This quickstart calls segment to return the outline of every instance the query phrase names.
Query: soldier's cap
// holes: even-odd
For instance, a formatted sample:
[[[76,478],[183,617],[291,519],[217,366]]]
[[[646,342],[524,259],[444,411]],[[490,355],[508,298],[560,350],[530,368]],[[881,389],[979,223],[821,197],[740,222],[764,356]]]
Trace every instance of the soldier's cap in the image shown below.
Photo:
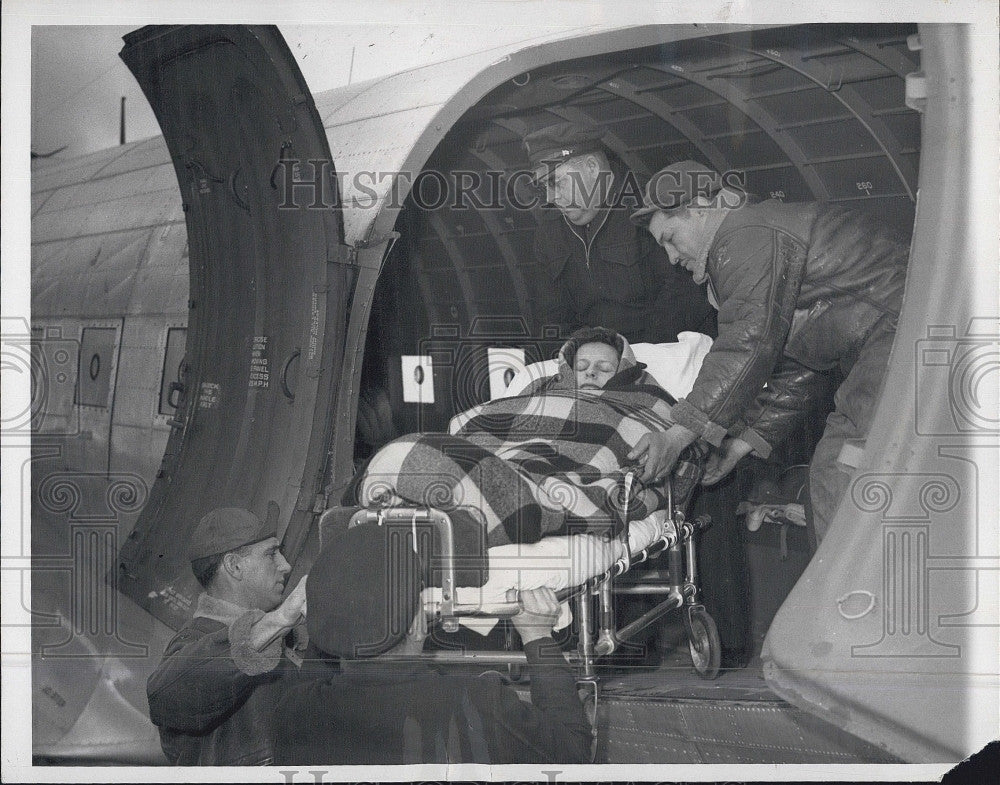
[[[214,509],[202,518],[195,529],[188,546],[188,557],[190,561],[231,551],[242,546],[251,544],[276,536],[276,522],[268,520],[262,522],[256,514],[243,508],[228,507]]]
[[[654,212],[659,211],[668,212],[686,206],[700,196],[710,198],[722,189],[722,180],[719,174],[706,166],[691,160],[686,160],[666,166],[652,176],[646,186],[643,206],[629,216],[633,224],[647,226]]]
[[[363,523],[336,534],[325,544],[311,567],[306,588],[308,613],[307,624],[310,642],[327,654],[347,659],[373,657],[388,651],[404,639],[420,605],[421,592],[426,574],[424,564],[414,549],[409,527]]]
[[[541,128],[526,135],[523,141],[533,173],[532,182],[537,184],[540,179],[552,173],[555,168],[571,158],[589,153],[605,150],[602,140],[603,132],[599,127],[586,123],[579,123],[566,121]]]

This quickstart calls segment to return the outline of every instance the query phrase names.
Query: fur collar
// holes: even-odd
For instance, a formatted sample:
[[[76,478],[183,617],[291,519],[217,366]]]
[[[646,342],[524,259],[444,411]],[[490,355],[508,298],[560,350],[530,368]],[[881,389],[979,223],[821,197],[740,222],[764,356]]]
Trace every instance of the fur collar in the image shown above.
[[[196,617],[202,617],[218,621],[228,626],[251,610],[223,599],[211,595],[204,591],[199,597],[194,615]]]

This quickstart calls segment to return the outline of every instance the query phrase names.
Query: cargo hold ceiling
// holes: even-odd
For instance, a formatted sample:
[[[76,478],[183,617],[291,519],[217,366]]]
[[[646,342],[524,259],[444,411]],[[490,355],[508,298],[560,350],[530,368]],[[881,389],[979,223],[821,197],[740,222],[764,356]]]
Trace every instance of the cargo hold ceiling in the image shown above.
[[[371,221],[400,234],[375,289],[366,345],[362,400],[387,394],[394,412],[406,410],[398,384],[398,355],[422,354],[421,341],[441,327],[468,338],[485,329],[496,343],[518,345],[533,353],[543,332],[536,298],[547,283],[534,261],[533,242],[536,225],[554,211],[514,209],[501,186],[498,209],[455,209],[465,198],[454,192],[457,171],[474,173],[483,185],[472,192],[481,203],[496,203],[492,175],[507,178],[528,165],[521,142],[524,132],[563,120],[594,123],[603,129],[605,143],[635,174],[640,183],[669,162],[691,157],[722,172],[736,170],[744,174],[747,190],[760,197],[796,201],[816,199],[842,203],[875,212],[908,236],[912,230],[920,150],[920,115],[906,105],[906,75],[919,69],[919,55],[909,50],[908,39],[917,29],[910,25],[813,25],[732,32],[666,26],[633,34],[634,48],[623,47],[624,35],[612,45],[580,38],[572,59],[517,53],[511,60],[534,65],[517,71],[504,62],[508,79],[486,71],[493,80],[474,98],[472,84],[444,103],[400,169],[413,181],[415,171],[445,173],[439,181],[451,189],[434,209],[417,203],[404,182]],[[443,402],[435,404],[431,424],[441,428],[456,408],[452,391],[442,389]],[[464,403],[470,405],[489,396],[483,381]],[[434,79],[422,73],[422,87],[410,89],[415,101]],[[345,136],[351,122],[326,128],[329,135]],[[457,116],[450,126],[436,122],[452,112]],[[397,417],[403,432],[417,422]]]
[[[519,144],[522,131],[561,120],[588,121],[603,127],[608,145],[638,174],[647,177],[667,162],[690,156],[721,170],[745,170],[751,190],[762,197],[781,192],[786,200],[817,199],[839,202],[859,202],[894,214],[903,224],[912,214],[919,158],[919,115],[905,104],[905,75],[919,69],[918,55],[908,50],[907,37],[916,32],[913,26],[881,25],[853,26],[811,25],[700,38],[545,66],[510,80],[479,102],[453,130],[479,130],[478,147],[489,150],[507,170],[526,164]]]

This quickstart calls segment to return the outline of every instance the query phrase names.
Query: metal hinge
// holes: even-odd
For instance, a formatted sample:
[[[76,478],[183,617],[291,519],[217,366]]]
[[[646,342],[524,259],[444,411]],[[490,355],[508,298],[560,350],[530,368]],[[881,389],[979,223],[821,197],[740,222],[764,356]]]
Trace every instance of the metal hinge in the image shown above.
[[[923,113],[926,107],[928,93],[926,76],[923,71],[916,71],[906,74],[905,80],[905,105],[912,110]],[[922,46],[919,35],[914,34],[907,37],[907,46],[910,51],[922,51]]]

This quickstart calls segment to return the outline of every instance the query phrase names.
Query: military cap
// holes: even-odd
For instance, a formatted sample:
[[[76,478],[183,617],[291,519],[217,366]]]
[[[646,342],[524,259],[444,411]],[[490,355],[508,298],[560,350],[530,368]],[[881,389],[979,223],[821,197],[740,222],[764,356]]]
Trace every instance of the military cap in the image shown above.
[[[271,537],[276,537],[276,528],[273,522],[262,522],[259,517],[252,512],[242,508],[216,508],[203,517],[195,529],[188,546],[188,556],[191,561],[210,556],[231,551],[242,546],[255,543]]]
[[[603,132],[599,127],[586,123],[562,122],[535,130],[525,136],[523,142],[536,180],[549,172],[562,163],[574,157],[588,153],[605,150],[602,140]]]
[[[349,659],[377,656],[389,650],[404,639],[418,609],[425,575],[424,564],[413,549],[410,528],[387,524],[364,523],[336,533],[322,548],[310,570],[306,588],[308,613],[307,622],[310,642],[327,654]]]
[[[652,176],[646,186],[644,198],[644,205],[630,216],[630,220],[636,225],[646,225],[655,211],[671,211],[685,206],[700,196],[710,198],[721,190],[723,184],[719,174],[704,165],[691,160],[685,160],[665,167]]]

